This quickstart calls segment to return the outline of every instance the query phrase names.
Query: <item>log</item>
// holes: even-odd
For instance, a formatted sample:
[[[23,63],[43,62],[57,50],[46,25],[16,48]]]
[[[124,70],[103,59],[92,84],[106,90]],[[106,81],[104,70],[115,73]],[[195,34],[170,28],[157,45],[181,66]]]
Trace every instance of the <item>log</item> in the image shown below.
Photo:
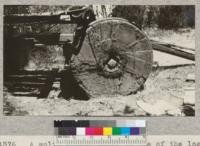
[[[4,80],[4,84],[7,88],[9,92],[13,94],[15,96],[36,96],[40,98],[46,98],[51,90],[52,90],[52,84],[61,80],[61,76],[58,72],[57,69],[54,69],[50,71],[41,71],[37,70],[33,71],[28,71],[24,70],[18,71],[14,73],[8,74],[5,75]]]
[[[71,6],[73,7],[69,8],[67,12],[63,12],[59,14],[43,15],[44,14],[26,15],[15,14],[13,15],[8,15],[4,16],[4,23],[7,24],[27,23],[39,23],[56,24],[70,24],[75,23],[73,24],[81,23],[85,23],[84,19],[85,20],[90,21],[94,18],[91,17],[95,17],[91,8],[86,6],[82,7]]]
[[[163,42],[155,41],[156,40],[151,40],[150,39],[151,43],[155,43],[161,45],[172,48],[176,48],[180,50],[186,50],[191,51],[195,51],[195,49],[194,48],[190,48],[176,45]]]
[[[35,46],[53,45],[62,45],[66,43],[67,42],[71,41],[72,43],[73,39],[73,36],[75,36],[71,33],[58,33],[47,32],[43,33],[25,33],[9,34],[5,35],[5,40],[8,42],[12,42],[13,40],[17,40],[22,39],[26,41],[33,41]]]
[[[184,51],[180,49],[177,49],[173,47],[169,47],[164,45],[162,45],[156,42],[152,41],[151,42],[153,49],[159,51],[174,55],[180,57],[191,60],[195,61],[195,54],[193,53],[189,53],[191,52]]]
[[[10,41],[20,39],[25,40],[30,40],[32,39],[33,41],[36,40],[43,44],[48,45],[57,45],[63,43],[61,42],[60,41],[60,33],[52,33],[48,32],[49,33],[30,33],[24,34],[26,33],[20,33],[13,35],[8,34],[5,39],[8,42],[12,42]]]
[[[87,31],[85,39],[83,45],[79,54],[71,60],[72,73],[75,78],[78,82],[80,87],[81,87],[92,97],[104,96],[127,95],[134,93],[141,89],[151,71],[152,65],[153,64],[152,47],[150,42],[145,34],[143,33],[136,27],[127,21],[123,19],[119,18],[108,18],[100,20],[91,23]]]
[[[44,16],[40,15],[10,15],[4,16],[4,23],[7,24],[25,23],[32,23],[36,22],[39,23],[43,22],[41,23],[54,24],[67,24],[76,23],[72,21],[71,21],[69,17],[69,15],[64,15],[58,14],[60,15],[42,15]]]

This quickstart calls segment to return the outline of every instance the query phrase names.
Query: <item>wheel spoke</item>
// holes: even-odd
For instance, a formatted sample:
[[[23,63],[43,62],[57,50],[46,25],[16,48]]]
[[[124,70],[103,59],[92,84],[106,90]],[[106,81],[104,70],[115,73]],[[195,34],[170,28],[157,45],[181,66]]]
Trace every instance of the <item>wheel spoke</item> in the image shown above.
[[[137,40],[127,45],[126,49],[127,47],[127,49],[132,47],[133,46],[134,46],[138,43],[147,39],[145,38],[147,37],[143,38],[139,40]]]

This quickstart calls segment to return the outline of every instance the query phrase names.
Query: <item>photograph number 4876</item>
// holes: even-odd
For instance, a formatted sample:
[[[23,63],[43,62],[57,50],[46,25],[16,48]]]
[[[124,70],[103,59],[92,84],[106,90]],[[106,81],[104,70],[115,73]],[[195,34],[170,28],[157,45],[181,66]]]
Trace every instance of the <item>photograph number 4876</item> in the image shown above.
[[[84,116],[195,116],[195,52],[195,5],[98,5],[49,5],[4,5],[4,47],[3,51],[4,79],[3,89],[4,97],[3,103],[4,107],[4,115],[10,116],[47,115]]]

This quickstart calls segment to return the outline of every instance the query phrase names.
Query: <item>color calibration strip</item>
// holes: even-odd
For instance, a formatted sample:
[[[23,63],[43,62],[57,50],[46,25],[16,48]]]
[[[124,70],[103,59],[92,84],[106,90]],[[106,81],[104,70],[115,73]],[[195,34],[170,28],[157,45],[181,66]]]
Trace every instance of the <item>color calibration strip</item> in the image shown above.
[[[145,120],[64,120],[58,121],[60,120],[55,120],[54,123],[54,127],[146,127],[146,123]]]
[[[69,135],[86,136],[109,136],[122,135],[126,136],[133,135],[145,135],[146,131],[146,129],[145,128],[137,127],[96,127],[98,128],[90,127],[87,128],[83,127],[59,127],[61,128],[57,128],[57,130],[56,134],[59,135]]]
[[[56,132],[57,135],[65,135],[88,136],[121,136],[146,135],[146,125],[144,120],[134,120],[118,121],[98,120],[87,121],[89,120],[79,121],[70,121],[64,120],[66,121],[54,121],[54,125]]]
[[[144,120],[89,120],[81,120],[77,121],[69,120],[71,121],[65,120],[61,121],[54,121],[54,125],[57,137],[55,139],[55,146],[97,146],[95,145],[102,146],[145,146],[146,144],[146,124]]]

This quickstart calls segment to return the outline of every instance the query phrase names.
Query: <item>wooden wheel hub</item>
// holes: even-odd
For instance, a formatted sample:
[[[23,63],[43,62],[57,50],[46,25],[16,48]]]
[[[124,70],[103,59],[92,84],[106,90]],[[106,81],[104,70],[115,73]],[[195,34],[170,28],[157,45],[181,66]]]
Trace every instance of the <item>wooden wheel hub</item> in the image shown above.
[[[121,55],[116,52],[112,50],[107,54],[109,55],[106,55],[101,58],[100,59],[99,64],[98,62],[100,69],[100,73],[98,74],[105,76],[103,77],[114,78],[118,78],[122,75],[123,71],[123,60],[122,62],[123,58],[119,56]]]
[[[115,69],[118,65],[117,61],[111,58],[106,65],[107,65],[107,66],[110,70]]]

